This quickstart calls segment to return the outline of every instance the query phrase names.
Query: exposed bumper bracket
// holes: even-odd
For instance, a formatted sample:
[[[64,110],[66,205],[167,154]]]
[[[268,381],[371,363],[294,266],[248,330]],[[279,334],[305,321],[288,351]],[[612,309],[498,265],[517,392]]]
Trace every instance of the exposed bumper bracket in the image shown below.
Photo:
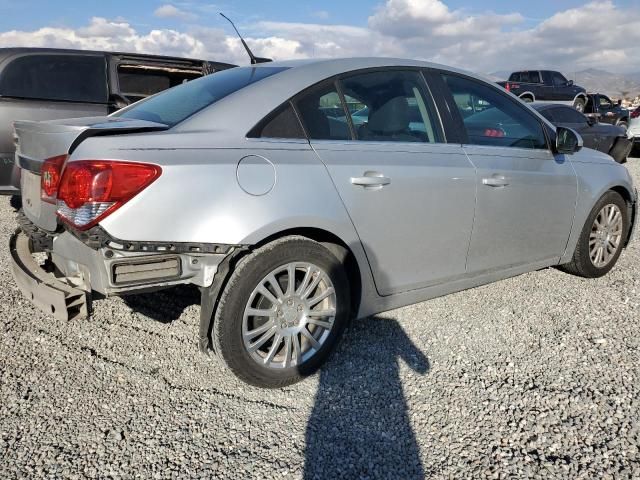
[[[18,230],[10,238],[10,250],[12,258],[12,267],[14,278],[22,293],[40,309],[44,312],[51,315],[60,320],[70,320],[89,317],[91,303],[90,296],[87,292],[71,286],[46,271],[32,258],[29,239],[22,231]]]

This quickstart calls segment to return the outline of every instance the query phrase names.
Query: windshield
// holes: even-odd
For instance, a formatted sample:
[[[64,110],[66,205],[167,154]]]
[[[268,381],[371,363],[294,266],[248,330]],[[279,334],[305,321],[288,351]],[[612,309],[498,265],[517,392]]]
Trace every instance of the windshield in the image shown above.
[[[112,115],[116,117],[129,118],[150,121],[165,124],[172,127],[196,113],[223,98],[247,86],[287,69],[287,67],[239,67],[218,72],[204,77],[172,88],[134,104]]]

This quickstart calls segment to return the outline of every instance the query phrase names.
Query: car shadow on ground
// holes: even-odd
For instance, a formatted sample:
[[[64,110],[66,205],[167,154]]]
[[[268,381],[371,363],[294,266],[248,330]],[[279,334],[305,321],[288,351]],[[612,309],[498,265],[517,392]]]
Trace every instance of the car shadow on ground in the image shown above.
[[[400,377],[401,361],[419,374],[426,374],[430,368],[429,360],[412,342],[396,320],[377,316],[353,322],[330,362],[322,368],[314,406],[307,425],[304,479],[351,478],[388,478],[421,479],[425,476],[415,435],[410,423],[407,404]]]
[[[127,306],[134,311],[159,322],[164,323],[170,323],[178,319],[183,314],[184,310],[193,305],[200,305],[201,297],[198,287],[191,285],[181,285],[168,289],[150,293],[143,293],[124,296],[122,297]]]

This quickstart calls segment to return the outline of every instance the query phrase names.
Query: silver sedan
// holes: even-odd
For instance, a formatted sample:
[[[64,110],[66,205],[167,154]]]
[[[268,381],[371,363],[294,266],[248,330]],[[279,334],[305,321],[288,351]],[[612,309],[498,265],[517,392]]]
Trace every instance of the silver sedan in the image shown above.
[[[604,154],[584,148],[578,134],[568,128],[556,128],[522,102],[493,83],[470,73],[419,61],[369,58],[283,62],[231,69],[173,88],[106,117],[47,122],[15,122],[24,210],[20,217],[21,231],[11,239],[14,275],[22,291],[39,307],[62,320],[89,314],[91,294],[122,295],[187,284],[201,287],[200,349],[215,351],[238,377],[256,386],[277,387],[293,383],[317,369],[331,352],[349,319],[358,318],[554,265],[583,277],[600,277],[611,269],[629,241],[637,212],[636,193],[627,170]],[[49,260],[40,266],[30,254],[45,251]]]

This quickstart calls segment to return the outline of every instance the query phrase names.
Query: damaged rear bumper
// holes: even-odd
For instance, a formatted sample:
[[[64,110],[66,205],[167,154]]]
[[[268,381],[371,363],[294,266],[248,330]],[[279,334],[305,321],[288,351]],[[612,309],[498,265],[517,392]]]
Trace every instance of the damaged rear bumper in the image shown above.
[[[90,294],[78,288],[74,287],[44,270],[34,259],[31,251],[29,238],[22,231],[18,231],[10,238],[10,247],[13,275],[20,290],[31,302],[44,312],[51,315],[60,320],[72,320],[78,318],[87,318],[90,312]]]

